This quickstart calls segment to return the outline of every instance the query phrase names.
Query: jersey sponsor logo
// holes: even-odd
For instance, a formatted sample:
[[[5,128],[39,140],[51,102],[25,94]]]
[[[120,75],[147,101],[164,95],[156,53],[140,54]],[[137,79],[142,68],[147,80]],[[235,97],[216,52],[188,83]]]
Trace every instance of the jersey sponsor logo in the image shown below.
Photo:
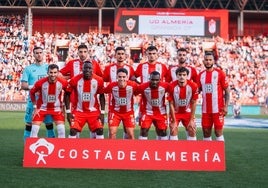
[[[212,84],[205,84],[205,93],[212,93],[213,92],[213,88]]]
[[[179,99],[178,101],[178,105],[181,106],[186,106],[187,104],[187,100],[185,99]]]
[[[127,98],[120,97],[120,99],[119,97],[117,101],[120,106],[124,106],[127,105]]]
[[[91,98],[91,93],[87,92],[83,92],[82,97],[82,101],[87,102],[89,102]]]
[[[48,95],[47,100],[48,103],[52,103],[56,102],[56,96],[54,95]]]
[[[160,102],[159,99],[152,99],[151,101],[151,105],[154,106],[160,106]]]

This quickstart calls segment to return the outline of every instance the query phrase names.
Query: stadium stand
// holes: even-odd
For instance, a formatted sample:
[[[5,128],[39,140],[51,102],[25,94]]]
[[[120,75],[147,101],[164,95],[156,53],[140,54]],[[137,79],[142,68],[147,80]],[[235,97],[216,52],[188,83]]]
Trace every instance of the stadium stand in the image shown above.
[[[171,65],[177,61],[175,54],[177,48],[184,47],[189,50],[189,63],[196,67],[200,71],[203,67],[202,63],[203,55],[202,43],[207,39],[194,37],[152,37],[144,35],[138,35],[134,34],[125,36],[120,36],[112,33],[113,26],[105,34],[94,32],[46,32],[44,28],[36,27],[30,41],[28,40],[27,19],[27,7],[32,7],[33,14],[36,14],[36,19],[41,19],[52,12],[49,8],[53,9],[58,8],[64,13],[63,8],[73,14],[78,9],[71,11],[71,7],[80,8],[81,12],[88,11],[90,6],[97,8],[102,7],[109,9],[122,7],[139,8],[162,8],[166,7],[200,9],[226,9],[230,10],[230,25],[229,27],[231,39],[227,40],[217,37],[213,39],[217,44],[219,55],[218,64],[225,70],[229,80],[232,91],[232,96],[231,101],[238,100],[243,105],[258,104],[263,105],[268,94],[267,84],[268,78],[268,48],[267,33],[263,32],[265,27],[260,22],[253,24],[257,20],[265,20],[268,7],[266,1],[259,2],[254,0],[241,0],[234,3],[230,0],[221,1],[205,0],[195,1],[195,3],[175,1],[174,5],[166,4],[165,1],[158,1],[148,0],[137,3],[133,0],[107,1],[87,1],[87,4],[79,3],[81,1],[68,1],[67,3],[61,0],[53,1],[24,1],[14,0],[11,5],[9,1],[0,1],[0,5],[3,9],[0,21],[0,100],[4,101],[15,100],[25,100],[26,93],[20,89],[20,77],[24,67],[33,62],[32,52],[33,46],[41,46],[45,49],[46,55],[46,61],[49,63],[57,63],[61,58],[55,49],[57,40],[64,40],[68,41],[68,50],[67,60],[75,58],[76,48],[80,43],[85,43],[91,47],[92,55],[99,59],[103,68],[108,63],[112,62],[115,47],[123,45],[129,53],[129,62],[135,67],[137,59],[141,62],[146,60],[142,53],[136,56],[135,60],[131,59],[130,50],[130,44],[135,43],[140,43],[141,49],[145,49],[150,44],[156,45],[159,49],[160,55],[159,60],[167,65]],[[242,11],[245,17],[245,27],[244,36],[239,36],[239,31],[235,29],[237,20],[237,15],[241,15]],[[22,14],[10,14],[10,12],[18,12]],[[52,15],[51,20],[57,17]],[[37,15],[37,9],[41,14]],[[108,16],[114,14],[108,12]],[[76,13],[74,17],[79,18]],[[105,4],[97,4],[103,2]]]

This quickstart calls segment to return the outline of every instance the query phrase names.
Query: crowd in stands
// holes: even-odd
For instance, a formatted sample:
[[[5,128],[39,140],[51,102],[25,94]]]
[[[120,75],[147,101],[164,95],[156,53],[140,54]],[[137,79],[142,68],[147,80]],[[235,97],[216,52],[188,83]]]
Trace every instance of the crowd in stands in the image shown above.
[[[140,63],[147,60],[143,52],[149,45],[155,45],[159,51],[159,61],[167,65],[171,65],[177,62],[176,50],[181,47],[188,48],[188,63],[193,66],[199,71],[203,68],[203,45],[208,39],[197,37],[173,36],[167,37],[140,35],[135,34],[127,35],[121,35],[111,34],[105,35],[98,33],[82,33],[78,35],[71,33],[46,33],[42,34],[37,32],[32,36],[31,40],[28,40],[28,35],[24,25],[24,17],[19,15],[14,15],[6,16],[0,16],[0,101],[21,101],[25,100],[26,93],[20,89],[20,77],[25,66],[33,63],[32,50],[34,46],[40,46],[44,48],[46,54],[45,58],[48,63],[58,63],[62,56],[55,49],[59,40],[67,40],[69,49],[66,61],[77,57],[77,46],[82,43],[87,44],[90,48],[91,56],[98,59],[103,69],[108,64],[114,61],[114,49],[118,46],[124,46],[129,55],[127,61],[135,67],[138,61]],[[238,101],[242,104],[255,104],[264,105],[266,97],[268,94],[268,37],[261,35],[257,37],[248,36],[231,39],[227,41],[219,37],[213,39],[216,44],[218,52],[218,59],[217,64],[226,72],[231,89],[231,102]],[[141,53],[130,54],[131,48],[141,48]]]

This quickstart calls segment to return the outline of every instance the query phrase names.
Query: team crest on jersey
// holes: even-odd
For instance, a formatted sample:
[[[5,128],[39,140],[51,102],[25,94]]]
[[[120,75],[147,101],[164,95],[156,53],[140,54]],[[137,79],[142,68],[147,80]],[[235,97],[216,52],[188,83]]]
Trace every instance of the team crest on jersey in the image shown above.
[[[135,28],[136,24],[136,20],[132,19],[134,18],[130,18],[126,20],[126,25],[129,31],[131,31]]]
[[[59,86],[57,89],[59,92],[62,90],[62,87]]]
[[[190,96],[191,95],[191,91],[188,91],[187,94],[187,96]]]
[[[95,84],[93,84],[92,87],[94,89],[98,86]]]

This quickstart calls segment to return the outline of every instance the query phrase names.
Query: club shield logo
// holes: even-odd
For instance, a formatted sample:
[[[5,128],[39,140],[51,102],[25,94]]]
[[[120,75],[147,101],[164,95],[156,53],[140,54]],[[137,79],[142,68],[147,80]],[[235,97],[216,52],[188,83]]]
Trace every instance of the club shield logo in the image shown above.
[[[213,19],[211,19],[208,24],[209,28],[209,32],[212,34],[214,34],[216,31],[216,21]]]
[[[129,31],[131,31],[135,28],[136,24],[136,20],[132,19],[134,18],[130,18],[126,20],[126,26]]]

